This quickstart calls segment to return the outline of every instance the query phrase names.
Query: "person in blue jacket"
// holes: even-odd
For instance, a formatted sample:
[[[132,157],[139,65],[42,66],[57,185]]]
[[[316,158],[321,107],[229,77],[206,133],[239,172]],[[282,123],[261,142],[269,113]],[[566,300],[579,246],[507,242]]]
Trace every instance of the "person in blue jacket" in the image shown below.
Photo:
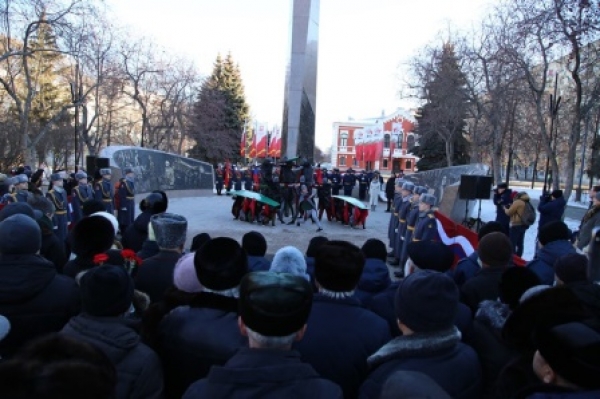
[[[93,190],[91,186],[88,182],[88,177],[86,173],[82,171],[80,171],[75,174],[75,178],[79,184],[72,189],[72,219],[73,223],[77,223],[83,216],[83,205],[89,201],[94,200],[94,194]]]
[[[412,239],[412,241],[439,241],[440,237],[437,227],[437,223],[433,208],[436,204],[437,198],[430,194],[424,194],[420,196],[419,209],[419,214]]]
[[[555,190],[549,195],[544,195],[540,196],[540,201],[537,208],[540,215],[538,225],[538,234],[542,227],[548,223],[562,220],[563,215],[566,208],[566,201],[563,195],[563,190]]]
[[[576,250],[570,241],[570,231],[564,222],[558,221],[553,221],[541,228],[538,237],[538,243],[540,247],[535,255],[534,259],[525,266],[535,273],[540,279],[542,284],[549,285],[553,285],[555,276],[554,267],[554,262],[560,257],[572,253],[576,253]]]
[[[55,210],[52,221],[54,226],[54,231],[61,243],[64,243],[67,237],[68,230],[68,226],[71,221],[71,213],[69,208],[68,197],[66,191],[63,187],[64,182],[62,176],[58,173],[53,173],[51,176],[52,187],[45,196],[53,203]]]
[[[512,190],[509,189],[506,183],[500,183],[494,191],[493,201],[496,206],[496,221],[502,224],[505,234],[509,234],[510,217],[505,213],[505,209],[511,205],[513,201],[512,196]]]
[[[339,195],[339,193],[341,186],[342,179],[338,168],[334,168],[332,173],[328,176],[329,180],[331,183],[332,191],[332,195]]]
[[[95,199],[99,201],[102,201],[105,206],[106,212],[110,214],[114,214],[114,190],[111,181],[111,168],[102,168],[99,172],[102,177],[101,181],[97,182],[94,187]]]
[[[343,187],[345,196],[352,196],[352,192],[356,184],[357,179],[356,177],[353,169],[349,168],[346,172],[342,178]]]
[[[372,297],[377,294],[384,291],[391,283],[389,270],[386,264],[387,254],[385,244],[380,240],[372,238],[363,243],[361,250],[365,258],[365,265],[357,286],[355,291],[355,295],[361,302],[364,307],[369,307]]]

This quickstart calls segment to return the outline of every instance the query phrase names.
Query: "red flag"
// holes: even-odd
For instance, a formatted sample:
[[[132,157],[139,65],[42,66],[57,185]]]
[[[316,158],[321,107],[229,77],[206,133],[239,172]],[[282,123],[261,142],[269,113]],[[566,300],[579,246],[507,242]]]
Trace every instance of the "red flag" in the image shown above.
[[[257,130],[254,136],[255,137],[256,155],[253,157],[260,158],[265,158],[267,155],[267,132],[265,124],[259,123],[257,126]]]

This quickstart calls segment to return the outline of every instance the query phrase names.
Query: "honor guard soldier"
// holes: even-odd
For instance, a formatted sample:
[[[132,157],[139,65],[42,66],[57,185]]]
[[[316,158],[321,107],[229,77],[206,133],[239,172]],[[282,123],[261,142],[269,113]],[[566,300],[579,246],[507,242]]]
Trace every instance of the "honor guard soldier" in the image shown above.
[[[216,190],[218,195],[220,196],[224,186],[224,178],[222,170],[220,168],[216,170],[215,185]]]
[[[53,218],[54,231],[61,243],[64,243],[67,237],[68,225],[71,221],[69,208],[68,197],[66,191],[63,187],[64,182],[62,176],[58,173],[53,173],[51,176],[51,182],[52,186],[46,196],[54,206],[55,210]]]
[[[71,204],[72,210],[71,218],[73,223],[77,223],[83,216],[83,207],[84,203],[94,199],[94,194],[93,190],[91,186],[88,182],[88,177],[86,173],[82,171],[75,173],[75,178],[78,184],[73,188],[72,193],[72,200]]]
[[[95,184],[94,189],[95,195],[95,199],[103,202],[107,212],[114,215],[114,191],[111,182],[111,168],[102,168],[100,170],[101,180]]]
[[[352,196],[352,191],[354,187],[356,184],[356,175],[355,177],[354,172],[355,171],[350,168],[349,168],[342,178],[344,193],[345,196]]]
[[[244,174],[243,181],[243,186],[244,190],[248,191],[252,191],[253,189],[254,182],[252,174],[252,171],[249,169],[247,169]]]
[[[7,200],[7,202],[28,202],[28,199],[33,197],[33,194],[28,190],[29,182],[28,176],[24,174],[20,174],[14,177],[14,183],[15,191]]]
[[[121,181],[117,194],[119,199],[118,219],[119,227],[123,233],[129,225],[133,224],[135,217],[135,184],[134,180],[135,176],[133,169],[129,167],[124,169],[124,176]]]
[[[366,195],[370,181],[369,177],[365,170],[362,170],[357,179],[359,184],[359,198],[362,202],[366,199]]]
[[[416,188],[414,184],[410,182],[406,182],[402,184],[401,199],[394,211],[394,215],[396,215],[398,220],[393,249],[395,260],[390,264],[393,266],[399,266],[400,264],[401,255],[407,228],[407,221],[408,215],[411,209],[411,201],[415,188]]]
[[[341,186],[341,176],[338,168],[334,168],[332,173],[329,177],[330,183],[331,181],[332,191],[332,195],[339,195],[339,193]]]
[[[402,266],[406,263],[407,259],[407,246],[412,240],[413,236],[419,216],[419,210],[420,196],[428,191],[427,187],[421,186],[416,186],[413,191],[413,195],[411,199],[411,204],[406,219],[406,231],[404,234],[404,240],[402,244],[402,250],[400,254],[400,265]]]
[[[242,176],[241,171],[237,170],[236,170],[234,174],[233,182],[233,186],[234,190],[238,191],[242,190]]]
[[[437,200],[436,197],[430,194],[422,194],[419,203],[419,214],[417,222],[412,241],[439,241],[440,239],[437,227],[436,218],[433,209]]]

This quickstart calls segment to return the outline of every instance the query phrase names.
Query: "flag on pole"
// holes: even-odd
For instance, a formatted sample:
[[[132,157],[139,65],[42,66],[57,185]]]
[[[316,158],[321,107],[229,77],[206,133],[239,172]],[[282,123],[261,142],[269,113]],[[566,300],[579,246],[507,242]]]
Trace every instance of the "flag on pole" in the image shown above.
[[[255,158],[265,158],[267,155],[267,127],[265,123],[258,123],[256,132],[255,136],[256,148],[256,153]]]

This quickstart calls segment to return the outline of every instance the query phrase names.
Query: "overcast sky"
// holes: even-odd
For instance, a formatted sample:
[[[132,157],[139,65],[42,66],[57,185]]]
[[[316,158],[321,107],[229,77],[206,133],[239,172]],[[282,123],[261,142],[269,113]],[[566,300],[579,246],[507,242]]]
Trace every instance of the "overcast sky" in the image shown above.
[[[438,32],[447,30],[448,26],[467,28],[481,19],[493,0],[321,0],[316,122],[316,140],[319,147],[326,149],[331,145],[332,123],[352,117],[357,119],[378,116],[384,111],[388,114],[404,104],[397,96],[402,80],[401,65],[420,47],[440,37]],[[168,48],[170,52],[192,59],[202,75],[210,75],[217,53],[226,54],[230,52],[239,63],[253,117],[263,122],[281,125],[284,89],[285,71],[289,51],[288,34],[291,0],[107,0],[120,24],[132,27],[138,34],[151,37],[160,45]]]

